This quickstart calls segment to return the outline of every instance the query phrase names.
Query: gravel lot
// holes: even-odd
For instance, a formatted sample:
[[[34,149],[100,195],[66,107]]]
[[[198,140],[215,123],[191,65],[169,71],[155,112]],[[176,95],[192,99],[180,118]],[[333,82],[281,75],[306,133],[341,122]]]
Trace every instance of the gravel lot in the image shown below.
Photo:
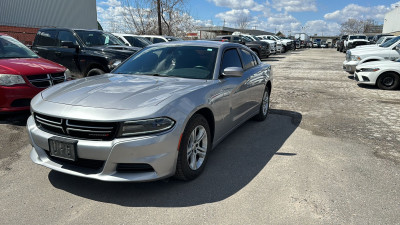
[[[400,91],[383,91],[374,87],[358,86],[351,77],[340,69],[345,55],[332,49],[306,49],[273,56],[265,61],[272,64],[275,77],[272,94],[272,109],[269,117],[263,124],[250,120],[229,136],[211,153],[205,173],[193,182],[183,182],[171,180],[148,183],[106,183],[69,176],[33,164],[29,158],[29,148],[24,125],[27,114],[0,116],[0,224],[199,224],[399,224],[400,188]]]

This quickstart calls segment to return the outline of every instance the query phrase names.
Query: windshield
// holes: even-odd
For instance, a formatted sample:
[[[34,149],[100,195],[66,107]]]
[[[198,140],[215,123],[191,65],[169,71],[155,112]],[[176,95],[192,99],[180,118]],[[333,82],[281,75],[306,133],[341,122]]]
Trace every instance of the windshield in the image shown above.
[[[9,36],[0,36],[0,59],[11,58],[38,58],[39,56],[37,55],[27,47],[20,42],[13,38]]]
[[[152,42],[147,39],[146,39],[142,37],[126,36],[123,37],[133,46],[138,47],[139,47],[143,48],[149,45],[154,44]]]
[[[93,31],[77,30],[76,32],[85,44],[86,45],[90,47],[95,46],[114,45],[125,45],[125,44],[121,42],[121,41],[111,34],[102,32],[100,31]]]
[[[165,37],[167,40],[171,42],[172,41],[183,41],[183,39],[174,37]]]
[[[367,37],[365,36],[359,35],[361,36],[350,36],[349,38],[350,40],[359,39],[367,39]]]
[[[246,42],[251,42],[254,41],[250,38],[246,36],[242,36],[242,39]]]
[[[188,78],[195,79],[212,79],[218,48],[213,48],[197,46],[149,46],[130,58],[111,73],[124,74],[145,75]]]
[[[400,40],[400,36],[397,37],[392,39],[391,40],[384,43],[379,46],[381,47],[389,47],[395,43],[399,40]]]

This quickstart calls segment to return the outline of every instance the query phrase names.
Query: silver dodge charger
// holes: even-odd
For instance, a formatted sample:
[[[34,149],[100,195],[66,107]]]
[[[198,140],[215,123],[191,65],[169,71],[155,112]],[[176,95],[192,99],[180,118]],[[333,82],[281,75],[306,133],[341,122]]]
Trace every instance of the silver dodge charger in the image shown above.
[[[152,45],[133,55],[109,74],[85,78],[56,85],[38,94],[31,102],[32,116],[28,119],[27,128],[32,149],[30,156],[33,162],[63,173],[106,181],[151,181],[172,176],[184,180],[194,179],[204,170],[210,151],[232,131],[250,118],[260,121],[265,120],[268,114],[272,84],[271,66],[262,62],[248,47],[239,44],[222,42],[200,41],[188,41],[186,42],[174,42]]]

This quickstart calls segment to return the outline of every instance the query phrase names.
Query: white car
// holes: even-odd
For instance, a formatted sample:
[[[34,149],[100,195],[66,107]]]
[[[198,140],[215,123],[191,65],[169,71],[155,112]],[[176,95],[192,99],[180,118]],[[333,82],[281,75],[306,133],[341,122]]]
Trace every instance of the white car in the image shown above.
[[[400,78],[400,60],[394,62],[392,61],[382,61],[365,63],[360,65],[356,67],[356,71],[354,75],[355,80],[359,83],[371,85],[376,85],[380,88],[386,90],[391,90],[399,88]]]
[[[367,45],[357,46],[356,48],[357,50],[362,49],[376,47],[374,48],[379,47],[381,46],[379,45],[386,43],[386,42],[391,40],[392,39],[398,37],[396,36],[382,36],[377,42],[376,44]]]
[[[261,37],[247,34],[243,34],[239,32],[234,32],[233,35],[238,35],[246,37],[252,40],[253,41],[261,41],[269,43],[270,47],[270,53],[272,54],[276,54],[276,41],[275,41],[264,39]]]
[[[277,37],[273,35],[260,35],[264,38],[263,39],[275,41],[277,42],[277,46],[276,50],[281,53],[283,53],[287,51],[288,49],[287,44],[288,46],[288,41],[286,41],[282,40]]]
[[[140,36],[145,38],[152,42],[153,43],[159,43],[175,41],[182,41],[182,39],[180,38],[169,36],[152,35],[140,35]]]
[[[130,34],[117,33],[113,33],[114,37],[115,36],[124,43],[128,46],[131,46],[143,48],[154,43],[145,38],[138,35]]]
[[[379,46],[368,48],[352,49],[347,51],[346,55],[346,59],[343,63],[343,70],[349,73],[353,74],[356,70],[356,66],[357,66],[363,63],[374,61],[380,61],[389,60],[393,61],[400,58],[400,36],[399,36]]]

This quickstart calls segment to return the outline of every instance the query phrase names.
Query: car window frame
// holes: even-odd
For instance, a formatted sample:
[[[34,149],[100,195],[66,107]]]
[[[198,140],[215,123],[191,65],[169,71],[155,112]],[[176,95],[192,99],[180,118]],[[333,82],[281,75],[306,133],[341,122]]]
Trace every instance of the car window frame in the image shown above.
[[[69,32],[75,39],[78,44],[78,46],[81,46],[80,40],[75,34],[75,33],[69,30],[58,30],[57,33],[56,39],[57,43],[56,47],[60,48],[62,47],[61,44],[61,39],[60,41],[59,36],[60,32]]]
[[[249,52],[252,57],[253,60],[253,51],[250,50],[250,52],[248,49],[244,48],[238,48],[239,50],[240,57],[242,57],[242,67],[244,71],[246,71],[250,69],[251,69],[257,65],[254,65],[254,61],[253,64],[251,67],[247,68],[243,67],[245,66],[244,63],[244,56],[243,56],[241,51],[240,50],[246,51]]]

